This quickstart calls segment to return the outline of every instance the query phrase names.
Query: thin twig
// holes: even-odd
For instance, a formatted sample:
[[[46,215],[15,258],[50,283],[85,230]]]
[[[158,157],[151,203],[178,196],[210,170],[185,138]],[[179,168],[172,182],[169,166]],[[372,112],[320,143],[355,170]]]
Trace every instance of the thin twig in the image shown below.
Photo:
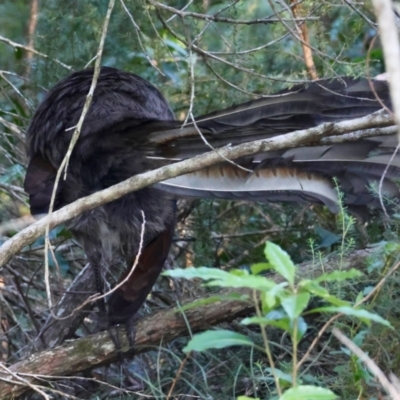
[[[348,338],[337,328],[333,328],[332,333],[339,341],[343,344],[364,363],[373,375],[378,379],[382,386],[387,392],[391,396],[392,400],[400,400],[400,394],[397,390],[395,386],[390,382],[383,372],[371,358],[363,351],[352,341]]]
[[[71,71],[73,70],[73,68],[57,59],[52,58],[47,55],[36,50],[30,47],[22,45],[18,43],[11,41],[11,40],[0,35],[0,42],[6,43],[7,44],[15,48],[19,48],[27,51],[54,62]]]
[[[125,4],[123,0],[120,0],[122,6],[124,10],[130,19],[135,30],[139,45],[146,57],[146,58],[151,66],[155,69],[163,76],[165,76],[165,75],[150,58],[150,57],[146,49],[142,40],[142,32],[140,28],[133,18],[133,16]]]
[[[147,0],[150,4],[157,8],[165,10],[170,12],[183,18],[188,17],[192,17],[198,19],[209,21],[225,23],[233,24],[237,25],[241,24],[244,25],[265,24],[281,22],[281,20],[277,18],[270,16],[265,18],[250,20],[246,20],[234,19],[223,17],[218,17],[214,15],[207,14],[203,14],[192,12],[185,12],[184,9],[180,10],[162,3],[157,2],[152,0]],[[283,20],[290,22],[294,20],[297,21],[305,21],[310,18],[299,18],[291,19],[292,18]],[[315,17],[311,20],[319,20],[319,17]],[[168,22],[173,18],[171,17],[167,22]]]
[[[400,62],[400,45],[398,37],[398,33],[396,25],[393,4],[391,0],[372,0],[376,12],[383,50],[386,68],[389,75],[389,85],[392,104],[394,114],[394,118],[397,122],[398,130],[398,141],[400,138]],[[386,209],[383,203],[382,196],[383,183],[387,172],[400,147],[400,142],[394,151],[384,172],[383,173],[379,183],[379,196],[381,204],[386,215],[387,215]]]
[[[115,0],[110,0],[109,3],[105,19],[103,26],[101,38],[96,56],[96,60],[93,75],[92,82],[84,104],[80,118],[73,134],[66,154],[57,172],[49,208],[49,216],[51,216],[53,212],[54,204],[58,186],[61,175],[64,171],[64,180],[66,177],[69,160],[75,145],[79,138],[83,123],[92,101],[97,82],[100,72],[102,55],[105,41],[112,12],[115,4]],[[50,231],[50,224],[48,224],[46,228],[45,237],[45,276],[46,290],[50,309],[52,309],[52,305],[48,259],[48,249],[50,245],[49,233]]]
[[[183,370],[183,369],[191,355],[191,352],[188,352],[184,360],[182,361],[180,366],[172,383],[169,391],[167,395],[167,399],[165,400],[169,400],[171,398],[173,391],[180,376]]]
[[[51,398],[36,385],[18,375],[18,374],[14,372],[10,369],[6,367],[3,363],[0,363],[0,368],[4,370],[6,373],[10,375],[15,379],[25,385],[29,387],[33,390],[39,394],[46,400],[50,400]]]
[[[309,75],[312,80],[318,79],[318,77],[313,59],[313,57],[309,39],[308,29],[307,28],[306,21],[299,23],[296,20],[294,23],[297,30],[299,36],[302,40],[301,44],[303,52],[305,64]],[[302,11],[300,2],[299,4],[296,0],[291,0],[291,10],[295,18],[298,19],[301,15]]]

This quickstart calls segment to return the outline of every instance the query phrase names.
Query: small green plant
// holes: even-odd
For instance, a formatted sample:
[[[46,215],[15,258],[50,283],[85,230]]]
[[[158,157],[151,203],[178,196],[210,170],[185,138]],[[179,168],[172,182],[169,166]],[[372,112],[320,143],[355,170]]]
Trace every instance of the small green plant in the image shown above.
[[[299,371],[303,360],[298,361],[297,356],[299,343],[309,328],[303,316],[314,313],[338,313],[355,318],[369,325],[373,321],[390,327],[390,323],[378,315],[370,312],[360,306],[360,297],[354,303],[343,300],[331,294],[327,288],[323,286],[330,282],[340,282],[356,278],[362,275],[360,271],[354,269],[346,270],[340,270],[329,273],[325,273],[314,279],[296,279],[296,268],[289,255],[278,246],[271,242],[267,242],[265,248],[266,262],[252,265],[250,271],[244,270],[232,270],[228,272],[219,269],[202,267],[198,268],[177,269],[166,272],[165,275],[177,278],[191,279],[196,278],[204,280],[208,286],[213,286],[250,289],[255,306],[256,315],[244,319],[240,322],[245,325],[255,324],[260,326],[263,340],[263,346],[269,362],[269,371],[275,382],[276,393],[274,399],[284,400],[315,399],[327,400],[337,398],[336,394],[329,389],[313,385],[305,385],[299,375]],[[248,336],[231,331],[218,329],[220,330],[210,330],[194,335],[185,348],[185,352],[210,350],[233,346],[251,346],[259,348]],[[293,357],[290,375],[276,367],[270,348],[266,326],[278,328],[289,334],[291,339]],[[324,303],[320,307],[309,309],[310,300],[312,296],[319,298],[319,303]],[[282,277],[276,282],[265,276],[265,271],[273,271]],[[246,400],[251,398],[241,395],[237,400]],[[213,300],[219,300],[218,296],[214,296]]]

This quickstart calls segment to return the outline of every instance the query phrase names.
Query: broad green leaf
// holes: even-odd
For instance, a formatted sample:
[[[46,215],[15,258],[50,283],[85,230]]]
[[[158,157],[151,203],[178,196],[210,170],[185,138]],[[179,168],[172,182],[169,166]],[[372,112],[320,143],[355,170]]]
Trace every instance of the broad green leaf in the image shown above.
[[[242,324],[247,325],[253,324],[260,325],[269,326],[273,326],[283,330],[289,333],[294,341],[293,333],[294,335],[294,326],[293,324],[284,312],[276,310],[270,312],[267,316],[259,317],[255,316],[246,318],[241,321]],[[306,332],[308,328],[307,324],[303,318],[299,317],[297,320],[297,330],[296,341],[299,342]]]
[[[299,317],[297,320],[297,335],[296,339],[297,343],[301,340],[306,332],[307,332],[308,326],[303,317]],[[293,332],[291,332],[292,340],[294,340],[293,336]]]
[[[375,288],[375,286],[367,286],[365,287],[364,288],[362,292],[363,296],[364,297],[370,294]]]
[[[277,368],[274,368],[274,371],[271,370],[273,369],[269,367],[264,370],[272,375],[275,375],[280,380],[291,384],[293,382],[292,375],[288,374]]]
[[[262,272],[266,270],[270,270],[271,269],[271,265],[269,263],[263,262],[265,263],[258,263],[251,265],[250,269],[251,269],[252,274],[257,275]]]
[[[366,330],[361,330],[356,334],[352,340],[357,346],[361,347],[364,341],[365,337],[368,333],[368,331]]]
[[[218,348],[218,349],[228,347],[230,346],[245,345],[253,346],[253,342],[247,337],[241,334],[227,330],[211,330],[194,335],[192,339],[188,342],[187,346],[183,350],[184,352],[197,351],[203,351]]]
[[[216,302],[233,300],[236,301],[240,301],[249,302],[249,296],[247,295],[236,293],[230,293],[229,295],[225,295],[217,296],[219,295],[210,296],[206,298],[195,301],[180,307],[180,308],[175,311],[177,312],[184,311],[205,305],[211,304]]]
[[[164,275],[179,278],[192,279],[197,278],[208,281],[207,285],[211,286],[230,287],[238,288],[239,287],[246,287],[252,289],[263,291],[272,289],[276,286],[275,282],[262,276],[246,275],[240,276],[215,268],[209,268],[205,267],[193,268],[192,268],[170,270],[163,273]]]
[[[241,322],[242,324],[247,325],[253,324],[264,325],[268,325],[271,321],[266,317],[261,317],[253,316],[255,317],[250,317],[244,318]]]
[[[355,300],[355,304],[357,304],[361,302],[361,301],[364,297],[363,292],[359,292]]]
[[[302,292],[304,293],[299,293],[295,294],[287,295],[281,299],[281,304],[284,309],[291,320],[298,318],[307,306],[310,299],[310,293],[306,292]]]
[[[242,320],[241,323],[245,325],[253,324],[264,325],[268,325],[272,326],[277,327],[289,333],[291,332],[290,321],[286,314],[282,311],[277,310],[273,310],[265,316],[261,317],[253,316],[255,317],[249,317]]]
[[[262,309],[264,313],[267,313],[272,309],[277,306],[280,302],[280,297],[283,297],[282,294],[287,286],[288,286],[288,282],[282,282],[280,283],[275,285],[275,287],[270,290],[266,291],[263,291],[260,296],[262,305]]]
[[[316,282],[326,282],[335,281],[339,282],[347,280],[362,276],[361,272],[353,268],[352,269],[345,271],[335,271],[331,273],[327,273],[323,274],[315,279]]]
[[[279,400],[333,400],[338,398],[331,390],[315,386],[307,385],[299,386],[289,389],[281,396]]]
[[[265,317],[250,317],[242,320],[241,323],[245,325],[254,324],[260,325],[271,326],[281,329],[286,332],[293,336],[293,326],[289,318],[287,317],[280,319],[272,320],[274,319],[269,319]],[[301,338],[305,333],[298,331],[297,337],[297,341],[301,340]]]
[[[222,279],[226,278],[229,273],[225,271],[219,269],[213,268],[201,267],[197,268],[192,267],[188,268],[183,268],[185,269],[178,268],[171,270],[163,272],[163,275],[178,278],[192,279],[197,278],[204,280],[218,279]]]
[[[240,396],[236,399],[239,400],[260,400],[260,398],[256,397],[258,398],[256,398],[245,396]]]
[[[342,300],[328,293],[327,289],[326,289],[314,281],[308,280],[302,280],[303,281],[300,281],[298,287],[302,287],[310,292],[310,293],[315,295],[334,305],[335,306],[352,306],[349,302]]]
[[[265,248],[265,255],[274,270],[284,277],[292,286],[294,283],[295,271],[295,267],[289,255],[277,245],[271,242],[267,242]]]
[[[327,306],[329,307],[323,307],[314,309],[309,312],[313,312],[311,313],[317,312],[340,313],[350,316],[356,317],[360,319],[364,322],[368,324],[372,321],[382,324],[391,328],[393,328],[389,321],[386,320],[378,315],[363,309],[357,309],[350,307],[343,306],[339,307]]]
[[[245,269],[230,269],[228,273],[239,277],[246,276],[250,275],[249,274],[249,271]]]

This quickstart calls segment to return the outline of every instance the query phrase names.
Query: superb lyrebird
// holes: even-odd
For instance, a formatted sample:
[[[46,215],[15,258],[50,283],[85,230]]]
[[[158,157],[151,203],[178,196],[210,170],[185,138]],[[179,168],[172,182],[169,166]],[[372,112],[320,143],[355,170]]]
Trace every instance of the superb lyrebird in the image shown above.
[[[237,144],[312,127],[325,122],[346,120],[366,115],[382,108],[382,103],[390,106],[387,82],[348,78],[315,81],[280,92],[276,95],[252,101],[196,118],[196,123],[182,126],[159,91],[147,81],[133,74],[105,67],[101,71],[91,106],[85,119],[80,137],[73,151],[65,180],[61,179],[56,192],[55,209],[140,173],[208,151],[228,144]],[[143,247],[139,262],[129,281],[110,296],[109,315],[113,323],[123,322],[136,313],[150,291],[163,266],[169,251],[174,229],[176,196],[187,196],[270,201],[315,202],[336,210],[337,196],[332,177],[336,177],[345,196],[344,203],[350,207],[379,206],[379,199],[370,190],[371,184],[379,182],[396,145],[395,136],[376,137],[351,142],[268,152],[235,161],[253,172],[246,171],[223,160],[217,165],[145,188],[80,215],[69,222],[69,227],[84,249],[91,265],[112,270],[117,265],[125,264],[128,270],[132,267],[139,245],[143,210],[146,220]],[[91,83],[94,70],[88,69],[72,74],[54,86],[36,112],[27,131],[27,150],[29,161],[24,188],[29,194],[32,215],[48,212],[57,171],[65,155]],[[394,181],[399,177],[400,157],[396,156],[386,172],[383,187],[384,192],[400,198],[399,190]]]

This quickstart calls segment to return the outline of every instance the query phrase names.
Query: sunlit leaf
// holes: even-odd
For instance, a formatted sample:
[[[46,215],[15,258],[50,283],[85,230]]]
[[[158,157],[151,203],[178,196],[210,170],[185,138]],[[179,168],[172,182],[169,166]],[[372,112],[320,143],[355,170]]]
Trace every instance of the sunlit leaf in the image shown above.
[[[319,312],[338,313],[342,313],[349,316],[353,316],[359,318],[364,322],[368,324],[372,321],[382,324],[391,328],[393,328],[390,322],[376,314],[375,314],[363,309],[358,309],[344,306],[340,307],[327,306],[329,307],[323,307],[314,309],[309,312]]]
[[[249,296],[237,293],[229,293],[231,294],[218,296],[218,295],[211,296],[194,301],[188,304],[181,306],[178,310],[177,308],[176,312],[184,311],[198,307],[214,303],[216,302],[233,300],[234,301],[241,301],[248,302],[249,300]]]
[[[339,398],[331,390],[309,385],[303,385],[288,389],[280,398],[279,400],[333,400]]]
[[[283,298],[281,298],[281,304],[284,309],[291,320],[292,320],[300,316],[300,315],[304,310],[307,306],[310,299],[310,295],[307,291],[302,293],[287,295]]]
[[[187,346],[183,350],[184,352],[197,351],[203,351],[211,349],[222,348],[233,346],[241,346],[245,345],[249,346],[253,346],[253,342],[247,337],[241,334],[227,330],[211,330],[194,335],[192,339],[188,342]]]
[[[196,278],[208,281],[207,285],[211,286],[230,287],[238,288],[241,287],[246,287],[252,289],[264,291],[273,289],[277,284],[273,281],[261,276],[248,275],[238,276],[222,270],[214,268],[201,267],[197,268],[176,269],[164,272],[164,275],[179,278],[192,279]]]
[[[274,270],[281,275],[292,285],[294,284],[295,271],[295,267],[289,255],[277,245],[271,242],[267,242],[265,248],[265,255]]]
[[[271,309],[279,305],[280,301],[280,296],[288,285],[287,282],[282,282],[280,283],[275,285],[275,287],[270,290],[262,292],[260,297],[261,299],[262,309],[264,313],[268,313]]]
[[[265,369],[265,371],[270,373],[270,374],[275,376],[280,380],[291,384],[293,382],[292,375],[288,374],[277,368],[273,368],[275,369],[273,371],[272,368],[269,367]]]
[[[327,273],[323,274],[315,279],[316,282],[326,282],[335,281],[339,282],[358,277],[362,276],[362,273],[358,270],[357,270],[353,268],[352,269],[344,271],[334,271],[331,273]]]
[[[271,269],[271,265],[269,263],[263,262],[265,263],[257,263],[250,266],[252,274],[257,275],[262,272],[266,270],[270,270]]]
[[[317,282],[309,280],[303,280],[299,283],[298,287],[302,287],[310,292],[310,293],[315,295],[334,305],[335,306],[352,306],[349,302],[342,300],[330,294],[327,289],[326,289],[318,284]]]

